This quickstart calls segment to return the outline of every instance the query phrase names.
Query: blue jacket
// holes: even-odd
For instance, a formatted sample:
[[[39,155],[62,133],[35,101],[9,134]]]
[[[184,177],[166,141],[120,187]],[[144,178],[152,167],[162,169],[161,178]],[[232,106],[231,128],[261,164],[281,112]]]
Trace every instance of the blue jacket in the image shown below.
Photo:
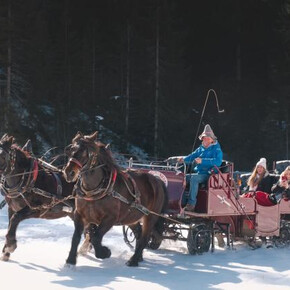
[[[216,142],[212,144],[207,148],[206,148],[202,145],[201,145],[193,152],[184,158],[184,162],[188,165],[195,161],[193,160],[198,157],[202,159],[202,160],[201,164],[195,164],[194,171],[200,174],[210,174],[211,169],[215,166],[213,165],[219,166],[221,165],[223,158],[223,153],[221,149],[220,145],[216,140]]]

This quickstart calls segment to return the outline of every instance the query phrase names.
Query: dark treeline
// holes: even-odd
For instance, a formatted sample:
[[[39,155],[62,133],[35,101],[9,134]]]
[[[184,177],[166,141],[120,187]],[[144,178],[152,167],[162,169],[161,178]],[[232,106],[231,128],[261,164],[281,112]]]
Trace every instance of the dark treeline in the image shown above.
[[[173,155],[188,154],[192,148],[208,90],[213,88],[218,96],[220,108],[226,111],[218,115],[214,94],[209,96],[200,131],[206,123],[210,123],[219,139],[227,160],[235,162],[236,169],[251,169],[261,156],[266,157],[270,166],[272,161],[289,158],[289,146],[288,142],[290,94],[290,0],[204,0],[200,1],[184,0],[87,0],[83,1],[67,0],[2,0],[0,7],[0,133],[7,132],[22,141],[30,137],[41,152],[41,143],[62,148],[69,143],[78,130],[88,133],[104,127],[121,136],[118,146],[125,154],[127,142],[140,146],[152,156],[163,158]]]

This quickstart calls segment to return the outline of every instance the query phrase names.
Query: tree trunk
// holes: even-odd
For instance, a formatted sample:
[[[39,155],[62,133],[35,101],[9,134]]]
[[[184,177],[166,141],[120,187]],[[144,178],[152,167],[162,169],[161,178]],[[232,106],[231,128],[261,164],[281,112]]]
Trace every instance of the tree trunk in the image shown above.
[[[11,84],[12,64],[12,16],[11,9],[12,1],[10,0],[8,2],[8,48],[7,52],[8,56],[7,69],[7,89],[5,106],[4,113],[4,130],[8,132],[9,126],[9,114],[10,110],[11,90]]]
[[[127,63],[126,82],[126,99],[125,118],[125,135],[126,139],[128,137],[129,119],[130,100],[130,29],[129,20],[127,20]]]
[[[155,73],[155,104],[154,111],[155,109],[154,122],[154,157],[157,158],[158,154],[158,144],[159,116],[159,75],[160,71],[159,62],[159,40],[160,42],[159,35],[159,5],[157,3],[157,12],[156,31],[156,54]]]
[[[92,64],[92,99],[94,104],[95,104],[96,88],[95,79],[96,81],[96,49],[95,32],[95,20],[93,23],[93,36],[92,34],[93,42],[93,47]]]
[[[69,51],[69,32],[70,34],[69,28],[70,30],[69,23],[69,0],[66,0],[65,3],[65,53],[65,57],[66,77],[65,91],[66,95],[66,102],[65,106],[63,110],[61,109],[63,116],[63,118],[66,118],[67,114],[71,109],[72,105],[71,90],[71,67]],[[63,122],[63,140],[65,145],[68,141],[68,136],[69,134],[67,126]]]

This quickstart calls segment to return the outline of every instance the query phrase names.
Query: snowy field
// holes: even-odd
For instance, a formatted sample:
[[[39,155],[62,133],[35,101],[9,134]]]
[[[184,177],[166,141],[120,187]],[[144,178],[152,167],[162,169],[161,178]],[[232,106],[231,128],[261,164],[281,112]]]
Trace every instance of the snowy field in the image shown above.
[[[57,220],[51,221],[36,219],[27,220],[21,223],[17,231],[18,247],[12,255],[9,262],[0,261],[1,289],[16,289],[23,288],[33,290],[96,289],[183,289],[256,289],[290,289],[290,248],[278,249],[271,249],[261,248],[253,251],[243,244],[235,244],[235,250],[217,248],[214,253],[209,252],[203,255],[192,256],[187,253],[186,244],[182,242],[164,241],[157,251],[144,250],[144,261],[136,268],[127,267],[125,263],[133,253],[124,242],[120,227],[115,227],[104,237],[104,244],[110,247],[112,251],[112,257],[103,261],[95,258],[91,252],[86,256],[79,256],[77,265],[74,269],[64,267],[70,246],[73,229],[73,224],[69,217]],[[0,238],[1,246],[3,248],[8,221],[7,216],[7,206],[0,211]]]

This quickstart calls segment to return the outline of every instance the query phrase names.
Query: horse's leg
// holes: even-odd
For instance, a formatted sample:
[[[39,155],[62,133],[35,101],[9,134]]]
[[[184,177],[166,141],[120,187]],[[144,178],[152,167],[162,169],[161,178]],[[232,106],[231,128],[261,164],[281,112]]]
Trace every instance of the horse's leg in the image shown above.
[[[140,222],[137,222],[137,223],[129,225],[130,228],[133,232],[136,239],[136,241],[140,239],[142,231],[142,228]]]
[[[114,224],[111,220],[111,217],[108,221],[108,219],[103,219],[101,223],[97,226],[93,228],[94,227],[90,227],[90,234],[91,242],[94,248],[96,258],[100,258],[103,259],[108,258],[111,256],[111,252],[109,248],[105,246],[102,245],[102,240],[104,235],[111,229]]]
[[[135,247],[139,247],[140,239],[142,235],[142,227],[140,223],[141,222],[137,222],[136,224],[129,225],[129,226],[133,232],[136,239],[136,242]],[[138,262],[142,262],[143,260],[143,256],[141,255],[138,261]]]
[[[1,260],[6,261],[8,261],[10,256],[10,254],[7,248],[7,241],[6,239],[4,246],[2,250],[2,253]],[[11,218],[14,213],[10,207],[8,207],[8,230],[9,232],[11,222]],[[8,233],[7,231],[6,238],[7,240]],[[15,238],[15,242],[16,244],[16,240]]]
[[[75,228],[72,239],[70,253],[69,251],[69,255],[66,261],[67,264],[74,265],[76,264],[77,254],[77,249],[80,242],[82,233],[83,233],[84,227],[83,221],[78,213],[75,213],[74,218],[74,224]]]
[[[91,233],[92,231],[92,235],[95,230],[93,229],[98,226],[94,224],[90,224],[88,229],[86,229],[84,234],[85,238],[85,239],[78,252],[80,253],[78,254],[84,255],[88,253],[91,249],[92,247],[90,235],[90,228],[92,228]]]
[[[126,264],[128,266],[138,266],[138,262],[143,261],[143,251],[144,249],[147,245],[152,231],[155,224],[156,224],[157,218],[156,216],[151,215],[147,216],[143,219],[142,229],[142,233],[140,239],[136,241],[136,246],[134,254],[129,260]]]
[[[17,247],[16,232],[18,226],[21,221],[32,217],[37,213],[31,211],[28,207],[26,207],[21,210],[17,212],[14,213],[9,207],[8,211],[9,223],[8,227],[8,231],[6,235],[6,240],[2,252],[1,260],[5,261],[9,261],[10,253],[14,252]]]

